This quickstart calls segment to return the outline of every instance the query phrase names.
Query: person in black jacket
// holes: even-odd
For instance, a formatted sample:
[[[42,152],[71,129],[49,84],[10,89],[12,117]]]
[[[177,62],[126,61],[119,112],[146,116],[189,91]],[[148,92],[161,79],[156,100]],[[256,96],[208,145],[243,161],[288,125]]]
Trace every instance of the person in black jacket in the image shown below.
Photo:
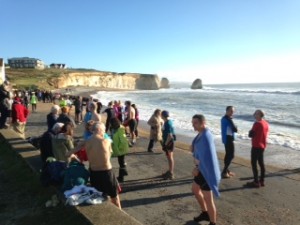
[[[9,83],[10,82],[6,81],[0,86],[0,129],[5,129],[9,127],[6,125],[6,121],[9,116],[9,105],[7,100],[9,97]]]

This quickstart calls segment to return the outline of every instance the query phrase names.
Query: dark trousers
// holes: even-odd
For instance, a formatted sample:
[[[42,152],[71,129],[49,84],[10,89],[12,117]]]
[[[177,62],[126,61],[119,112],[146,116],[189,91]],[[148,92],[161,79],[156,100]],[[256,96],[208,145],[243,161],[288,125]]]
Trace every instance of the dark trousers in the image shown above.
[[[121,155],[123,156],[118,156],[119,170],[119,179],[123,179],[125,175],[126,177],[128,174],[126,167],[125,159],[125,155]]]
[[[231,136],[227,135],[227,141],[225,145],[225,149],[224,166],[223,173],[227,173],[229,170],[228,171],[229,166],[232,161],[234,157],[234,152],[235,150],[233,136]]]
[[[154,150],[153,149],[155,141],[154,140],[150,140],[148,146],[148,151]],[[161,145],[162,147],[162,141],[159,141]]]
[[[5,108],[1,108],[0,111],[0,115],[1,113],[0,118],[0,129],[4,127],[5,124],[7,119],[9,116],[9,110]]]
[[[258,182],[258,176],[257,161],[259,165],[261,170],[261,174],[260,181],[264,181],[265,175],[265,169],[263,153],[264,155],[264,149],[258,148],[256,148],[252,147],[251,152],[251,161],[252,169],[254,177],[254,181],[257,182]]]

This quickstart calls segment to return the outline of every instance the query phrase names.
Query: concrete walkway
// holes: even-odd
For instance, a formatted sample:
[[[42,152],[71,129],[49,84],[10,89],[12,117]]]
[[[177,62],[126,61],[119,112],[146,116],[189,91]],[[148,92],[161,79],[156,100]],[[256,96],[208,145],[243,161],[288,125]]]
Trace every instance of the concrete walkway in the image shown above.
[[[122,185],[121,203],[124,211],[143,224],[147,225],[172,224],[172,225],[183,224],[194,224],[193,217],[199,214],[200,210],[191,192],[192,177],[191,172],[194,166],[191,154],[187,150],[175,149],[175,179],[171,181],[166,181],[159,177],[167,169],[167,161],[165,156],[162,151],[157,148],[154,154],[146,152],[148,143],[147,134],[141,130],[141,136],[134,147],[130,149],[130,153],[126,157],[128,168],[129,176],[125,177],[125,181]],[[285,170],[278,168],[267,168],[266,187],[255,189],[243,188],[245,183],[252,180],[252,173],[249,162],[244,160],[236,159],[230,168],[237,174],[234,178],[222,180],[220,187],[221,194],[221,198],[217,199],[216,203],[218,211],[218,224],[227,225],[240,225],[238,224],[251,225],[273,224],[280,225],[300,225],[300,216],[299,192],[300,188],[300,169],[290,170]],[[40,135],[45,129],[46,113],[50,112],[50,104],[39,104],[44,107],[38,107],[38,112],[30,115],[28,122],[26,135],[27,137]],[[80,137],[83,129],[81,124],[76,130],[75,136]],[[116,174],[118,170],[117,159],[112,159]],[[220,160],[220,165],[222,169],[222,160]]]

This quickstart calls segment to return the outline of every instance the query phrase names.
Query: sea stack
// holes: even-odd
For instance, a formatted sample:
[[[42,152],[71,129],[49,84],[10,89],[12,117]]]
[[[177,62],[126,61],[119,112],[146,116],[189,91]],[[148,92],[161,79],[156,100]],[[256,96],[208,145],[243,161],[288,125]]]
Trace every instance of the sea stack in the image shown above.
[[[163,77],[161,80],[160,84],[160,88],[170,88],[169,80],[168,79]]]
[[[202,89],[202,80],[201,79],[198,79],[194,80],[194,81],[191,86],[191,89]]]

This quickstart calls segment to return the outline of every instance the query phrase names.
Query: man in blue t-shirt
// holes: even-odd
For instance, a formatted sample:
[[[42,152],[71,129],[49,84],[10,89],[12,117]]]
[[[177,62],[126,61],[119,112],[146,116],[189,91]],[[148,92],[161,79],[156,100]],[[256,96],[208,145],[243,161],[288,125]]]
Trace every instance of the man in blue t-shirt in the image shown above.
[[[162,175],[164,179],[174,179],[174,159],[173,154],[175,143],[176,137],[173,122],[169,117],[169,112],[167,111],[162,111],[161,115],[163,120],[164,120],[163,131],[163,151],[165,151],[167,158],[169,166],[169,170]]]

